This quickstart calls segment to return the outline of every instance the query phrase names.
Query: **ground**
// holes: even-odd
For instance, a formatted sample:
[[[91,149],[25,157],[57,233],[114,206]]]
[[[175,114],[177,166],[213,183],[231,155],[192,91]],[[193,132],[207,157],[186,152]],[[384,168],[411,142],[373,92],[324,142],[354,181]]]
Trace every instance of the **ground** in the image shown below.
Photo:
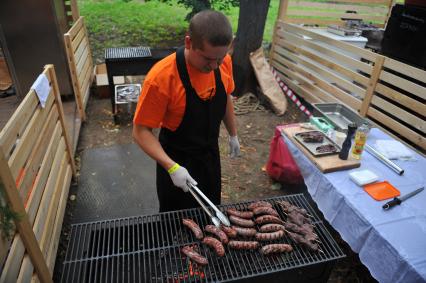
[[[222,126],[219,138],[222,164],[222,181],[223,185],[222,198],[223,203],[233,203],[253,199],[257,199],[293,193],[300,193],[303,188],[276,183],[265,172],[264,167],[268,159],[270,142],[277,125],[306,121],[306,117],[290,100],[285,115],[280,117],[269,110],[261,110],[249,111],[245,114],[237,116],[238,135],[241,143],[241,157],[234,159],[228,158],[228,136],[226,130]],[[120,124],[114,124],[112,117],[110,99],[98,99],[95,94],[91,96],[87,109],[88,119],[83,125],[77,149],[77,165],[79,160],[79,156],[85,149],[110,146],[120,144],[127,144],[132,142],[131,132],[132,128],[131,115],[133,108],[124,107],[120,109]],[[337,233],[332,233],[348,257],[337,263],[330,277],[329,282],[374,282],[366,268],[360,263],[358,258],[340,238]],[[60,277],[61,262],[65,255],[69,232],[69,221],[73,213],[73,201],[69,200],[58,253],[54,278],[58,282]],[[72,187],[70,193],[71,199],[76,187]]]

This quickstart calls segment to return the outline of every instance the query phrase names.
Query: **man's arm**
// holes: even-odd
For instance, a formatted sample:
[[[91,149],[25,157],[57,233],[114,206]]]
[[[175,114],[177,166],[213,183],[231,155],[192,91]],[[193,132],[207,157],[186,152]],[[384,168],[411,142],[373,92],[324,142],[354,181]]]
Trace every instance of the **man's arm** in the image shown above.
[[[237,134],[236,121],[235,117],[233,104],[232,100],[231,95],[227,95],[227,103],[225,115],[223,119],[223,121],[228,132],[230,137],[236,136]]]
[[[175,163],[165,152],[158,140],[153,133],[151,128],[142,125],[134,124],[133,129],[133,137],[136,142],[141,148],[141,149],[162,166],[166,170],[172,167]]]
[[[188,191],[190,184],[197,185],[197,183],[190,175],[186,168],[182,167],[170,158],[166,153],[157,139],[152,132],[152,128],[136,124],[134,124],[133,129],[133,135],[134,139],[141,148],[146,153],[155,160],[169,173],[171,178],[174,185],[181,188],[184,192]]]
[[[240,156],[240,146],[237,135],[237,131],[236,122],[233,105],[231,95],[228,95],[225,115],[223,119],[226,128],[229,134],[229,154],[231,158],[237,157]]]

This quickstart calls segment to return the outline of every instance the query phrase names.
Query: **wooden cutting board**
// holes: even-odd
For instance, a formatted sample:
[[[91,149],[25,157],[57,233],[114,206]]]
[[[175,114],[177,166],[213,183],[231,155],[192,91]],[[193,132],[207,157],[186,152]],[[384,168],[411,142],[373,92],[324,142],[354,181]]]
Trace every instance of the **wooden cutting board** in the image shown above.
[[[346,170],[360,167],[360,161],[353,158],[349,155],[348,160],[341,160],[338,156],[338,154],[319,157],[315,157],[302,145],[296,140],[295,141],[294,135],[301,132],[312,131],[310,130],[304,129],[299,126],[296,123],[294,127],[284,127],[280,129],[309,159],[324,173],[328,173],[342,170]]]

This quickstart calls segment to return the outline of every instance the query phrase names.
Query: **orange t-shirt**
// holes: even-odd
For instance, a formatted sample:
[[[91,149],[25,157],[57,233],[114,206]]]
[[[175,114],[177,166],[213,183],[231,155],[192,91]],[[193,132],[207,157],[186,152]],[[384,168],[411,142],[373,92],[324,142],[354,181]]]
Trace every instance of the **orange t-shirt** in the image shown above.
[[[177,129],[181,122],[185,111],[186,101],[185,89],[182,83],[177,69],[176,60],[176,53],[168,56],[154,65],[145,78],[134,116],[133,123],[153,128],[165,127],[173,131]],[[214,71],[207,73],[203,73],[194,68],[190,65],[186,64],[191,83],[200,98],[206,100],[214,96],[216,91]],[[232,74],[232,64],[231,57],[227,55],[220,66],[222,81],[227,94],[231,94],[235,87]]]

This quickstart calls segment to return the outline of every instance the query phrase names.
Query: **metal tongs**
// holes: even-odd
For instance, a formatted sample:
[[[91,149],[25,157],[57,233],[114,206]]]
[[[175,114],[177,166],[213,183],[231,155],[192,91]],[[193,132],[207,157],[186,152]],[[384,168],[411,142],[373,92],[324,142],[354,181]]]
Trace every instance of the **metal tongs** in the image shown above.
[[[189,191],[201,206],[204,210],[210,217],[213,223],[216,227],[220,227],[221,223],[226,226],[230,226],[230,224],[229,220],[204,194],[197,186],[191,184],[190,184]],[[200,198],[200,195],[215,212],[216,216],[214,216],[210,210],[206,205]]]

